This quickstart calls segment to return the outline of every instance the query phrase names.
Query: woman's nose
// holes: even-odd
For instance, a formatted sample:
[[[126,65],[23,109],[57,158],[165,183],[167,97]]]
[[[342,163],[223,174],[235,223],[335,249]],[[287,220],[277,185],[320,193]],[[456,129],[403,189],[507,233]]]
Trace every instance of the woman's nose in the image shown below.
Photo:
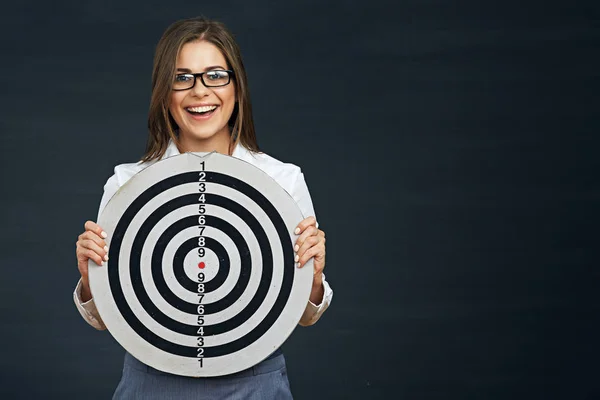
[[[210,89],[205,86],[202,81],[200,77],[197,77],[196,80],[194,87],[191,90],[193,94],[199,97],[201,97],[205,96],[209,93]]]

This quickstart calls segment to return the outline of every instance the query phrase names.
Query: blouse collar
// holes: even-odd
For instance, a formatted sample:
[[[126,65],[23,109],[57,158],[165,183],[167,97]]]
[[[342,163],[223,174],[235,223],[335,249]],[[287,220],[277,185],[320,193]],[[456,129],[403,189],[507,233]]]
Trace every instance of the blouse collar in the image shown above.
[[[169,140],[169,144],[165,153],[162,158],[168,158],[177,155],[181,154],[179,150],[173,140]],[[244,146],[238,143],[235,147],[232,153],[232,157],[238,158],[240,159],[244,159],[248,152],[248,150],[244,148]]]

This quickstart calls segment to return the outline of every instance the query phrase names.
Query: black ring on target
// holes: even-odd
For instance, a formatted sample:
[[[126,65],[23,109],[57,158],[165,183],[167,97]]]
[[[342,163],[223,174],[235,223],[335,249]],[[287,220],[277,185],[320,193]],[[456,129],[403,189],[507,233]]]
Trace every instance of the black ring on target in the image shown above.
[[[197,183],[198,171],[181,174],[165,179],[151,186],[132,202],[120,219],[113,233],[109,257],[113,260],[108,272],[109,283],[114,300],[123,318],[136,333],[150,344],[164,351],[177,355],[194,358],[197,352],[197,347],[180,345],[161,338],[143,325],[130,308],[123,293],[119,277],[119,255],[123,238],[131,221],[145,204],[162,192],[178,185],[189,183]],[[206,171],[206,181],[236,189],[258,204],[270,219],[279,237],[284,258],[283,273],[281,288],[271,309],[260,323],[252,330],[245,335],[229,343],[205,348],[205,357],[215,357],[235,352],[249,345],[265,334],[279,316],[284,308],[291,291],[294,276],[293,253],[290,244],[287,228],[280,214],[267,198],[251,186],[236,178],[215,172]],[[252,224],[264,234],[264,231],[256,219],[247,210],[237,203],[217,195],[210,195],[226,200],[227,208],[245,220],[240,214],[248,214],[256,223]],[[256,294],[246,308],[254,302],[257,310],[264,298],[260,299],[260,288],[264,279],[262,279]],[[136,264],[139,271],[139,259],[141,252],[135,253],[132,246],[131,255],[138,254],[130,260],[131,271],[135,276],[132,265]],[[270,247],[268,241],[265,249],[259,240],[264,265],[266,249],[270,254]],[[181,326],[195,328],[188,334],[194,337],[197,326],[175,323]],[[132,286],[139,297],[137,287],[141,282]],[[239,317],[243,312],[233,317],[230,321]],[[272,256],[268,268],[272,269]],[[226,322],[212,326],[214,327],[225,324]],[[179,331],[166,325],[170,330]],[[143,304],[140,298],[140,303],[146,308],[147,304]],[[172,201],[187,197],[182,196]],[[237,212],[231,210],[232,205]],[[270,273],[268,276],[270,285]]]

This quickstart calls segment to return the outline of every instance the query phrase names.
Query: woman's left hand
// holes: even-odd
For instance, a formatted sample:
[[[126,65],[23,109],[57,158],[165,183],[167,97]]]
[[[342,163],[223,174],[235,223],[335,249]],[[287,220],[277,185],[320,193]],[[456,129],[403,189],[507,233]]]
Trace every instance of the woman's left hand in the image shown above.
[[[314,267],[312,289],[310,297],[310,301],[314,304],[319,305],[322,301],[324,291],[323,286],[323,270],[325,266],[325,235],[324,231],[318,229],[315,217],[311,216],[302,221],[295,230],[295,234],[299,235],[294,247],[296,253],[295,260],[299,268],[303,267],[310,258],[314,256],[313,269]]]

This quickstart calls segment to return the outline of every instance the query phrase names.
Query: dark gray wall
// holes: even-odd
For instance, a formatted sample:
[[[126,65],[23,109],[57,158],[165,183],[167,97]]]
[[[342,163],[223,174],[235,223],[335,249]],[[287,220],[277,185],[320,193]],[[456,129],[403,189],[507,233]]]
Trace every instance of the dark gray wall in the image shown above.
[[[0,398],[109,398],[120,377],[123,351],[107,332],[98,332],[83,323],[71,301],[72,290],[78,278],[74,244],[85,220],[95,218],[104,183],[115,164],[135,161],[143,152],[153,49],[164,29],[176,19],[202,14],[225,21],[238,37],[248,70],[260,146],[269,154],[303,168],[328,245],[327,275],[335,291],[333,306],[314,327],[297,329],[285,346],[292,387],[298,399],[589,399],[600,395],[598,379],[598,208],[600,197],[598,149],[600,15],[598,3],[542,1],[504,2],[417,0],[398,2],[375,0],[361,2],[284,1],[157,2],[81,1],[2,3],[0,17],[0,163],[2,182],[0,246],[0,344]]]

